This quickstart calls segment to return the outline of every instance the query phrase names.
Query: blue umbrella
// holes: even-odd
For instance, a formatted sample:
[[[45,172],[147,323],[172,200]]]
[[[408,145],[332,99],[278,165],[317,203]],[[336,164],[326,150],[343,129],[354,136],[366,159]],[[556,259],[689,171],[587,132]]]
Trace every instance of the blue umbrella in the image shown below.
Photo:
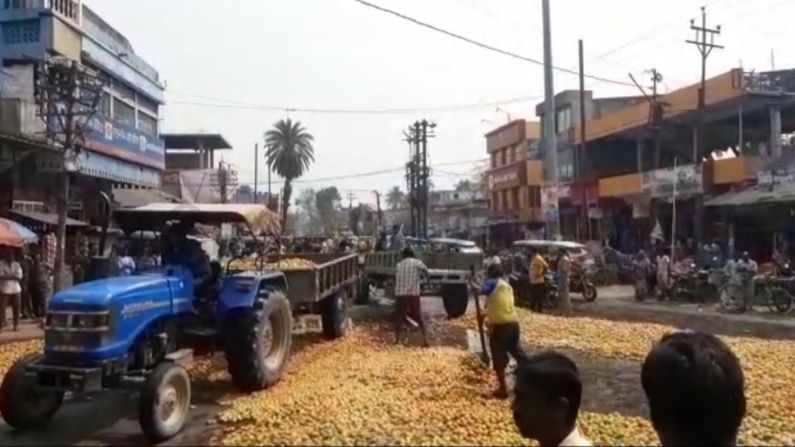
[[[21,237],[25,244],[35,244],[39,242],[39,237],[32,231],[26,227],[14,221],[0,218],[0,220],[5,226],[9,227],[15,231],[19,237]]]

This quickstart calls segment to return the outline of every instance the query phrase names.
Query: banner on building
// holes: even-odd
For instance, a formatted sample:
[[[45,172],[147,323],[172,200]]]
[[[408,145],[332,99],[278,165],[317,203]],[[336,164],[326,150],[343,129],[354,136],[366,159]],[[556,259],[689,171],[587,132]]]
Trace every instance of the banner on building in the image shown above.
[[[543,217],[547,223],[559,222],[559,206],[558,187],[551,185],[546,185],[541,188],[541,208]]]
[[[123,125],[106,117],[96,116],[89,121],[86,136],[85,146],[91,150],[97,152],[141,165],[161,170],[165,168],[165,144],[158,136],[148,134],[131,126]]]
[[[702,194],[704,190],[703,185],[703,177],[701,167],[693,165],[685,165],[674,168],[668,168],[655,170],[643,173],[642,180],[642,191],[654,198],[661,198],[670,199],[673,195],[675,186],[676,197],[684,197]]]

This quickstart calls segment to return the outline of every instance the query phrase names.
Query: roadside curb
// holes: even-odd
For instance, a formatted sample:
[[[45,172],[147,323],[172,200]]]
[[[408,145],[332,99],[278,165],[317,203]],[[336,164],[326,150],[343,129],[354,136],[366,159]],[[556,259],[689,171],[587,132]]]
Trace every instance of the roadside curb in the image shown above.
[[[703,310],[634,302],[634,297],[626,296],[613,301],[604,301],[579,305],[575,307],[575,312],[580,315],[601,318],[642,321],[653,323],[673,325],[685,329],[700,330],[724,335],[795,340],[795,318],[767,318],[757,315],[737,315],[720,313],[711,308]]]

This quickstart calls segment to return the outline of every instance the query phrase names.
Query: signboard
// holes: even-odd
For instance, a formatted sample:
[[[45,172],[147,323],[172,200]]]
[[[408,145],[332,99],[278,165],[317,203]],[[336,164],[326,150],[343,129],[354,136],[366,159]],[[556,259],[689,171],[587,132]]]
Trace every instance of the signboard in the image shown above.
[[[487,142],[487,150],[490,152],[521,143],[525,140],[526,130],[526,124],[525,120],[518,120],[493,131],[486,136]]]
[[[144,133],[139,130],[129,126],[122,125],[105,117],[96,116],[88,124],[85,146],[93,151],[138,164],[161,170],[165,168],[165,146],[163,141],[158,137]]]
[[[490,189],[494,190],[494,189],[498,190],[516,187],[521,185],[525,180],[525,173],[526,167],[524,163],[521,163],[503,168],[500,168],[491,174],[489,181]]]
[[[552,185],[548,185],[541,188],[541,204],[542,214],[546,222],[557,222],[559,219],[559,205],[558,188]]]
[[[643,173],[642,178],[642,191],[655,198],[668,198],[672,197],[674,190],[674,184],[676,184],[676,193],[677,197],[697,195],[703,193],[703,177],[701,168],[694,165],[687,165],[674,168],[660,169]]]

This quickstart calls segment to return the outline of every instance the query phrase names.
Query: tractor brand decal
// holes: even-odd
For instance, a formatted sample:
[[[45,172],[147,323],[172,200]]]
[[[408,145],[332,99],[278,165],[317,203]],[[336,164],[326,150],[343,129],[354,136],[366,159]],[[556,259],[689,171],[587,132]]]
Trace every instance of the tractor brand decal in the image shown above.
[[[126,318],[133,314],[137,314],[142,312],[169,306],[172,305],[170,301],[155,302],[155,301],[150,300],[142,302],[129,304],[124,306],[121,311],[122,317]]]

